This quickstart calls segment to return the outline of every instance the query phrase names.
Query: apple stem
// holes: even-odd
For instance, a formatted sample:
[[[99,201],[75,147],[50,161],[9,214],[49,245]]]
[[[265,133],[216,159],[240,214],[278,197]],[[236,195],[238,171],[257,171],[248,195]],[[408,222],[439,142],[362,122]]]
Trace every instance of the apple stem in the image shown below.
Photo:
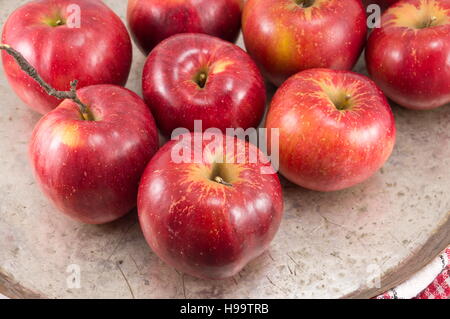
[[[223,180],[224,179],[219,176],[216,176],[214,179],[214,181],[220,184],[224,184],[223,185],[232,187],[233,185]]]
[[[206,84],[207,78],[208,77],[206,72],[204,71],[200,71],[202,72],[198,73],[194,79],[194,80],[200,88],[204,88]]]
[[[200,72],[199,78],[200,86],[204,87],[205,81],[206,83],[206,78],[207,78],[206,74],[202,72],[201,74]]]
[[[70,99],[76,103],[79,107],[79,110],[84,120],[93,120],[91,115],[87,106],[81,102],[76,93],[76,87],[78,83],[78,80],[75,80],[70,83],[70,91],[59,91],[55,89],[43,80],[34,67],[25,59],[21,53],[14,49],[10,46],[6,44],[0,44],[0,49],[5,51],[16,60],[21,69],[38,83],[49,95],[54,97],[58,99]]]
[[[437,19],[437,17],[433,16],[429,19],[429,20],[426,27],[431,27],[433,24]]]

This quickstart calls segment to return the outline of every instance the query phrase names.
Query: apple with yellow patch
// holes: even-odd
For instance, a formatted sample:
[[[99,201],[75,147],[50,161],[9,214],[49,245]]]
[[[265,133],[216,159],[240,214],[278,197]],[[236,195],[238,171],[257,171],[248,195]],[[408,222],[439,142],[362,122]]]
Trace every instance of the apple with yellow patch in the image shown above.
[[[16,49],[27,59],[45,81],[57,90],[69,90],[69,81],[78,80],[78,88],[99,84],[107,84],[126,85],[132,62],[132,46],[130,37],[124,24],[121,20],[103,1],[81,0],[35,0],[18,2],[24,4],[11,13],[4,25],[1,42],[7,44]],[[44,114],[50,111],[60,104],[59,100],[49,95],[31,78],[23,73],[12,57],[3,52],[2,60],[5,73],[12,88],[20,99],[35,111]],[[6,15],[6,9],[3,5],[2,11]]]
[[[243,15],[243,34],[247,50],[261,68],[265,76],[274,84],[278,86],[290,76],[302,70],[313,68],[328,68],[342,70],[349,70],[355,65],[362,51],[366,39],[367,27],[365,10],[360,0],[248,0],[244,8]]]
[[[394,117],[386,98],[374,82],[364,76],[352,72],[324,69],[312,69],[298,73],[287,80],[278,90],[272,100],[266,123],[269,135],[273,128],[279,128],[279,150],[280,172],[289,180],[303,187],[318,191],[336,191],[353,186],[369,178],[387,161],[394,147],[396,132]]]
[[[182,134],[162,147],[150,162],[143,175],[138,194],[138,211],[139,219],[145,238],[155,253],[164,261],[180,271],[200,278],[217,279],[230,277],[236,274],[251,260],[260,255],[268,248],[278,229],[282,218],[283,208],[282,189],[277,175],[265,155],[254,145],[232,136],[226,136],[217,131],[215,134],[189,133]]]
[[[164,135],[170,136],[173,130],[181,127],[194,131],[194,120],[201,120],[204,131],[212,127],[221,129],[225,133],[226,128],[242,128],[257,127],[261,121],[265,108],[266,93],[263,79],[257,67],[245,51],[233,44],[211,36],[202,34],[182,34],[173,36],[159,44],[148,56],[143,73],[143,97],[151,109],[159,128]]]
[[[158,138],[156,126],[150,111],[142,99],[132,92],[122,87],[111,85],[94,85],[77,90],[77,96],[89,109],[89,119],[85,119],[81,114],[78,105],[71,100],[65,100],[52,111],[48,113],[39,121],[32,134],[29,149],[29,155],[35,176],[44,193],[60,211],[81,222],[92,224],[100,224],[112,221],[126,214],[136,206],[137,191],[140,178],[151,157],[155,154],[158,148]]]
[[[381,28],[373,30],[369,38],[366,53],[367,68],[372,77],[390,99],[403,106],[411,109],[420,110],[433,109],[450,103],[450,0],[402,0],[390,7],[382,16]]]

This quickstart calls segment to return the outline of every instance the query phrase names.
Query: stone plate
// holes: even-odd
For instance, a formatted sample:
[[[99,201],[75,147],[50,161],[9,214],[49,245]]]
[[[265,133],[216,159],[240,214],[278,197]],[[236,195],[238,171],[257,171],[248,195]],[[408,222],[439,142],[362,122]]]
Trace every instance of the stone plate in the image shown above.
[[[388,163],[374,176],[359,186],[341,192],[321,193],[305,190],[283,180],[286,209],[281,228],[269,251],[252,262],[234,278],[218,281],[201,280],[179,273],[162,262],[148,247],[140,230],[135,211],[119,221],[103,226],[84,225],[68,219],[57,212],[43,196],[34,181],[27,157],[27,145],[32,129],[39,117],[25,106],[11,91],[2,72],[0,78],[1,111],[0,118],[0,292],[10,297],[77,298],[308,298],[371,297],[403,281],[426,264],[450,243],[450,146],[450,107],[446,106],[434,111],[416,112],[403,109],[393,105],[398,131],[397,145]],[[140,78],[145,56],[135,49],[133,69],[128,84],[129,88],[140,93]],[[15,7],[27,1],[1,1],[1,25]],[[126,1],[108,0],[108,4],[124,19],[126,10]],[[69,284],[79,269],[80,288]]]

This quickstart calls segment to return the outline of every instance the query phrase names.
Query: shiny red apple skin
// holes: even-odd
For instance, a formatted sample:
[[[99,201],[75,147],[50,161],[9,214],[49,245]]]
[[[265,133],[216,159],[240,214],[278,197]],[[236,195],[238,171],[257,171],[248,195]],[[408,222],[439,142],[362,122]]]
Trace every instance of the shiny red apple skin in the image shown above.
[[[163,1],[159,0],[128,0],[128,6],[127,19],[130,30],[135,41],[141,49],[147,55],[158,43],[171,36],[180,33],[203,33],[218,37],[231,42],[235,42],[239,34],[241,23],[241,16],[242,0],[184,0],[182,1],[170,0]]]
[[[279,153],[280,157],[280,171],[287,179],[300,186],[317,191],[335,191],[347,188],[362,182],[372,175],[386,162],[394,147],[396,131],[394,118],[389,105],[383,94],[371,80],[361,75],[347,71],[339,71],[323,69],[312,69],[295,74],[280,87],[273,98],[267,118],[266,127],[270,130],[276,128],[280,129]],[[341,110],[337,109],[332,101],[346,99],[346,95],[350,96],[351,109]]]
[[[407,0],[398,3],[390,7],[382,16],[382,26],[371,33],[366,50],[366,63],[370,75],[387,96],[395,102],[407,108],[418,110],[427,110],[437,108],[450,102],[450,0],[434,1]],[[447,22],[443,24],[421,29],[405,26],[413,24],[416,15],[420,15],[425,11],[432,12],[427,17],[437,16],[441,19],[447,19]]]
[[[194,147],[194,136],[198,136],[202,133],[189,133],[169,142],[161,148],[151,161],[145,171],[140,185],[138,197],[138,213],[141,227],[147,241],[155,253],[168,264],[180,271],[200,278],[217,279],[231,277],[241,270],[249,261],[263,253],[268,247],[279,227],[283,212],[282,189],[277,175],[270,165],[261,163],[259,159],[252,163],[248,156],[250,150],[259,152],[259,156],[264,156],[255,146],[233,137],[229,145],[235,145],[238,149],[246,151],[245,160],[237,164],[233,161],[229,161],[229,171],[231,176],[228,180],[233,186],[224,185],[210,180],[212,169],[212,157],[194,163],[174,161],[172,154],[182,142],[192,150],[191,158],[202,154],[210,140],[205,139]],[[272,174],[261,174],[262,167],[271,168]]]
[[[151,157],[156,153],[158,146],[157,130],[152,115],[142,99],[132,92],[122,87],[111,85],[96,85],[78,89],[78,95],[82,102],[88,105],[96,120],[92,121],[81,120],[77,105],[70,100],[65,100],[55,109],[47,114],[39,121],[32,134],[29,149],[29,155],[35,176],[44,193],[61,212],[81,222],[92,224],[100,224],[112,221],[126,214],[136,206],[137,191],[140,178]]]
[[[14,11],[8,18],[3,28],[2,41],[17,50],[33,65],[44,80],[58,90],[69,90],[69,83],[73,80],[79,80],[78,88],[98,84],[110,84],[125,85],[131,67],[132,53],[131,41],[125,26],[117,15],[106,6],[101,0],[42,0],[31,1]],[[16,93],[26,104],[39,113],[44,114],[55,108],[60,103],[57,99],[50,96],[31,78],[23,72],[12,57],[2,51],[2,57],[4,69],[10,84]],[[46,19],[54,16],[55,12],[60,11],[62,19],[68,19],[73,12],[67,9],[69,5],[78,5],[80,9],[80,28],[69,28],[68,24],[55,27],[46,24]]]
[[[366,40],[367,28],[365,11],[360,0],[315,0],[314,6],[303,8],[292,0],[248,0],[243,11],[243,32],[246,49],[260,67],[266,78],[278,86],[290,76],[302,70],[313,68],[328,68],[342,70],[349,70],[355,65],[361,53]]]
[[[148,57],[143,72],[143,96],[153,113],[159,128],[164,135],[170,136],[174,129],[182,127],[194,131],[194,120],[202,120],[203,130],[213,127],[221,129],[225,134],[226,128],[242,128],[257,127],[261,121],[265,110],[266,92],[263,78],[255,63],[251,59],[246,52],[235,45],[212,36],[201,34],[180,34],[165,40],[154,49]],[[200,70],[207,70],[207,78],[205,86],[201,88],[193,79]]]

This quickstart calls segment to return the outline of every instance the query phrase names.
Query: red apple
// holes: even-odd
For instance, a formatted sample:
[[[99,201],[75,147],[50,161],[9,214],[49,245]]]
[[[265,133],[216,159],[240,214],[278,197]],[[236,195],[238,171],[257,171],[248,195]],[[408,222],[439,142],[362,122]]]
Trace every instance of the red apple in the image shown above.
[[[203,33],[215,36],[231,42],[236,41],[240,30],[241,22],[241,12],[242,0],[185,0],[181,1],[173,0],[129,0],[127,17],[129,26],[135,41],[146,55],[159,43],[163,40],[173,35],[180,33]]]
[[[249,0],[244,7],[243,18],[243,34],[247,50],[261,68],[265,76],[273,83],[278,86],[290,76],[302,70],[313,68],[328,68],[342,70],[351,69],[357,61],[365,44],[367,29],[365,11],[360,0]]]
[[[283,210],[282,191],[278,177],[265,156],[256,146],[231,136],[217,134],[210,136],[200,133],[186,133],[164,145],[151,161],[145,171],[139,188],[138,199],[138,213],[141,226],[147,241],[156,254],[167,263],[180,271],[201,278],[219,279],[232,276],[238,272],[251,260],[267,249],[279,226]],[[181,149],[183,153],[183,161],[178,158]],[[254,161],[249,154],[257,155]]]
[[[286,81],[279,89],[273,98],[267,118],[266,127],[270,130],[278,127],[280,140],[279,147],[280,172],[289,180],[305,188],[321,191],[334,191],[350,187],[363,181],[376,172],[387,160],[393,149],[396,131],[393,114],[383,94],[372,81],[361,75],[347,71],[339,71],[324,69],[313,69],[298,73]]]
[[[69,82],[73,80],[79,80],[79,88],[90,85],[107,83],[122,85],[126,83],[130,69],[132,56],[131,41],[124,25],[118,16],[101,1],[97,0],[42,0],[31,1],[19,8],[10,15],[3,28],[2,42],[16,48],[34,66],[45,81],[58,90],[64,91],[69,89]],[[43,114],[55,108],[60,102],[55,98],[50,96],[32,79],[22,72],[12,57],[3,52],[3,65],[8,79],[16,94],[28,105],[35,110]],[[80,13],[79,19],[75,16]]]
[[[225,132],[226,128],[246,128],[258,126],[264,114],[266,94],[263,79],[256,65],[244,51],[235,45],[212,36],[201,34],[182,34],[173,36],[159,44],[148,56],[143,73],[143,93],[145,100],[150,107],[156,119],[158,126],[164,135],[169,136],[175,128],[182,127],[194,131],[194,120],[202,120],[203,130],[212,127],[218,128]]]
[[[55,109],[44,116],[38,123],[32,134],[29,150],[30,158],[35,175],[46,196],[64,213],[75,219],[86,223],[97,224],[105,223],[119,218],[135,207],[139,180],[147,164],[158,148],[157,130],[152,115],[143,100],[134,93],[122,87],[110,85],[96,85],[83,88],[76,92],[82,102],[88,105],[94,121],[82,120],[77,104],[70,100],[65,100]]]
[[[370,35],[366,52],[366,62],[369,72],[374,80],[389,98],[401,105],[410,109],[423,110],[436,108],[450,102],[450,0],[403,0],[392,6],[383,14],[381,28],[374,30]]]

